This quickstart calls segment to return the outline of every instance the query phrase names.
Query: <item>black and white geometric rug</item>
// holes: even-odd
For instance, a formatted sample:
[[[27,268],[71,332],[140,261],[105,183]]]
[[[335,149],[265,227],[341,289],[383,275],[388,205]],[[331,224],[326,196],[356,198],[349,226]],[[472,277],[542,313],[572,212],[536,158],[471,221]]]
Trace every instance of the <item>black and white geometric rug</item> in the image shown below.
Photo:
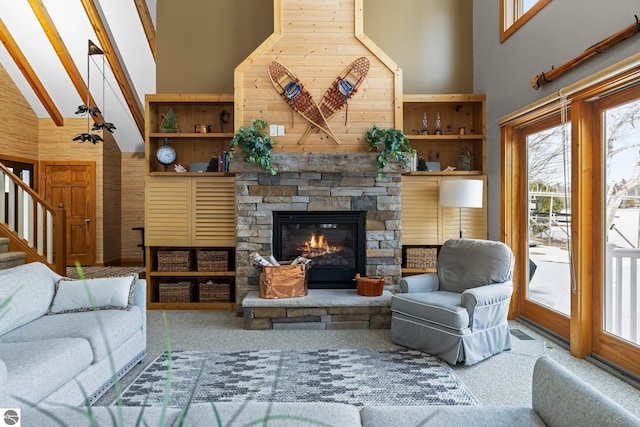
[[[331,350],[287,351],[275,350],[224,352],[177,351],[172,353],[172,369],[168,405],[172,407],[184,407],[194,390],[193,402],[267,401],[274,402],[307,402],[314,401],[348,403],[359,407],[389,405],[407,406],[426,405],[478,405],[476,399],[447,364],[437,358],[415,350],[399,349],[395,350]],[[149,365],[123,393],[120,403],[126,406],[158,406],[163,404],[167,386],[169,360],[166,351]]]

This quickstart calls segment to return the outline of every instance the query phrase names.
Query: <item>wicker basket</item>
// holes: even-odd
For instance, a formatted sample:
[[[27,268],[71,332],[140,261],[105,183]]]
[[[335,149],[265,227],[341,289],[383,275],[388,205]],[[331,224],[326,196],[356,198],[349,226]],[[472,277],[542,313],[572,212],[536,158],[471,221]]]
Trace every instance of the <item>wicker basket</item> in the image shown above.
[[[180,282],[176,283],[159,283],[159,302],[164,303],[179,303],[192,302],[193,284],[192,282]]]
[[[384,277],[375,276],[369,277],[361,277],[357,273],[355,280],[356,280],[357,290],[358,294],[362,296],[378,296],[382,295],[384,287],[385,282]]]
[[[437,260],[437,248],[406,248],[406,268],[436,268]]]
[[[158,267],[157,271],[166,272],[178,272],[191,271],[192,265],[192,261],[191,252],[187,250],[163,250],[157,252],[158,262]]]
[[[216,283],[204,282],[199,284],[199,302],[230,302],[230,293],[231,283]]]
[[[199,250],[196,253],[197,271],[228,271],[228,251]]]

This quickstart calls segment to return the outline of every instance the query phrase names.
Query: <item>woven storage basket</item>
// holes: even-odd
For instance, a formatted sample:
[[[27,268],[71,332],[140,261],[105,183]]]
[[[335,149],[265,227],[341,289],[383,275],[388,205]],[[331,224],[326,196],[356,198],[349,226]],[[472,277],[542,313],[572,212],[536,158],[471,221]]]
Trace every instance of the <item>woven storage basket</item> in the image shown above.
[[[199,250],[196,253],[197,271],[228,271],[228,251]]]
[[[168,272],[174,272],[191,271],[192,265],[192,261],[191,252],[187,250],[163,250],[157,252],[158,262],[158,267],[157,271]]]
[[[230,293],[231,283],[210,283],[204,282],[199,284],[199,302],[230,302]]]
[[[378,296],[382,295],[384,287],[385,282],[384,277],[372,276],[374,277],[361,277],[357,273],[355,280],[356,280],[357,290],[358,294],[362,296]]]
[[[406,248],[406,268],[436,268],[437,260],[437,248]]]
[[[192,302],[193,282],[179,282],[177,283],[159,283],[159,302],[181,303]]]

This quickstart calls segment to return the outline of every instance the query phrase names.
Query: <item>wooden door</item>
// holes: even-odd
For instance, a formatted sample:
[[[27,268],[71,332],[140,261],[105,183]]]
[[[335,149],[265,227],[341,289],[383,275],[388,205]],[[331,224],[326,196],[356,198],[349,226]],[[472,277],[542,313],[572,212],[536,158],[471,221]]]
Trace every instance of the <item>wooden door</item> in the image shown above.
[[[66,258],[68,266],[74,266],[77,261],[84,266],[95,265],[96,255],[96,234],[95,219],[96,215],[95,162],[82,163],[74,162],[43,162],[43,176],[45,199],[54,206],[64,206],[66,213]]]

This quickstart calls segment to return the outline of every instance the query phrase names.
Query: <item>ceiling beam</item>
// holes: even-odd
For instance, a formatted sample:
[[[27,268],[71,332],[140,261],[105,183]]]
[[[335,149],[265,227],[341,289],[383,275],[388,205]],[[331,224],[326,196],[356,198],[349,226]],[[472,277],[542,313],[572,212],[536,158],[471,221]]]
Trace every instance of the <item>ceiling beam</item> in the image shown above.
[[[156,60],[156,33],[152,18],[148,8],[146,0],[134,0],[139,17],[148,41],[151,52],[153,56],[154,60]]]
[[[75,64],[54,23],[41,0],[27,0],[61,62],[78,93],[82,103],[91,106],[97,105],[90,93],[87,85],[84,80],[82,75]],[[92,116],[95,121],[104,120],[100,117]]]
[[[35,93],[55,124],[58,126],[64,126],[64,120],[62,115],[44,87],[42,83],[17,44],[2,20],[0,18],[0,40],[3,44],[14,61]]]
[[[95,0],[80,0],[92,25],[104,53],[132,115],[141,135],[144,136],[144,117],[142,105],[133,89],[133,83],[125,67],[120,54],[113,40],[110,30],[106,24],[106,20],[100,7]]]

